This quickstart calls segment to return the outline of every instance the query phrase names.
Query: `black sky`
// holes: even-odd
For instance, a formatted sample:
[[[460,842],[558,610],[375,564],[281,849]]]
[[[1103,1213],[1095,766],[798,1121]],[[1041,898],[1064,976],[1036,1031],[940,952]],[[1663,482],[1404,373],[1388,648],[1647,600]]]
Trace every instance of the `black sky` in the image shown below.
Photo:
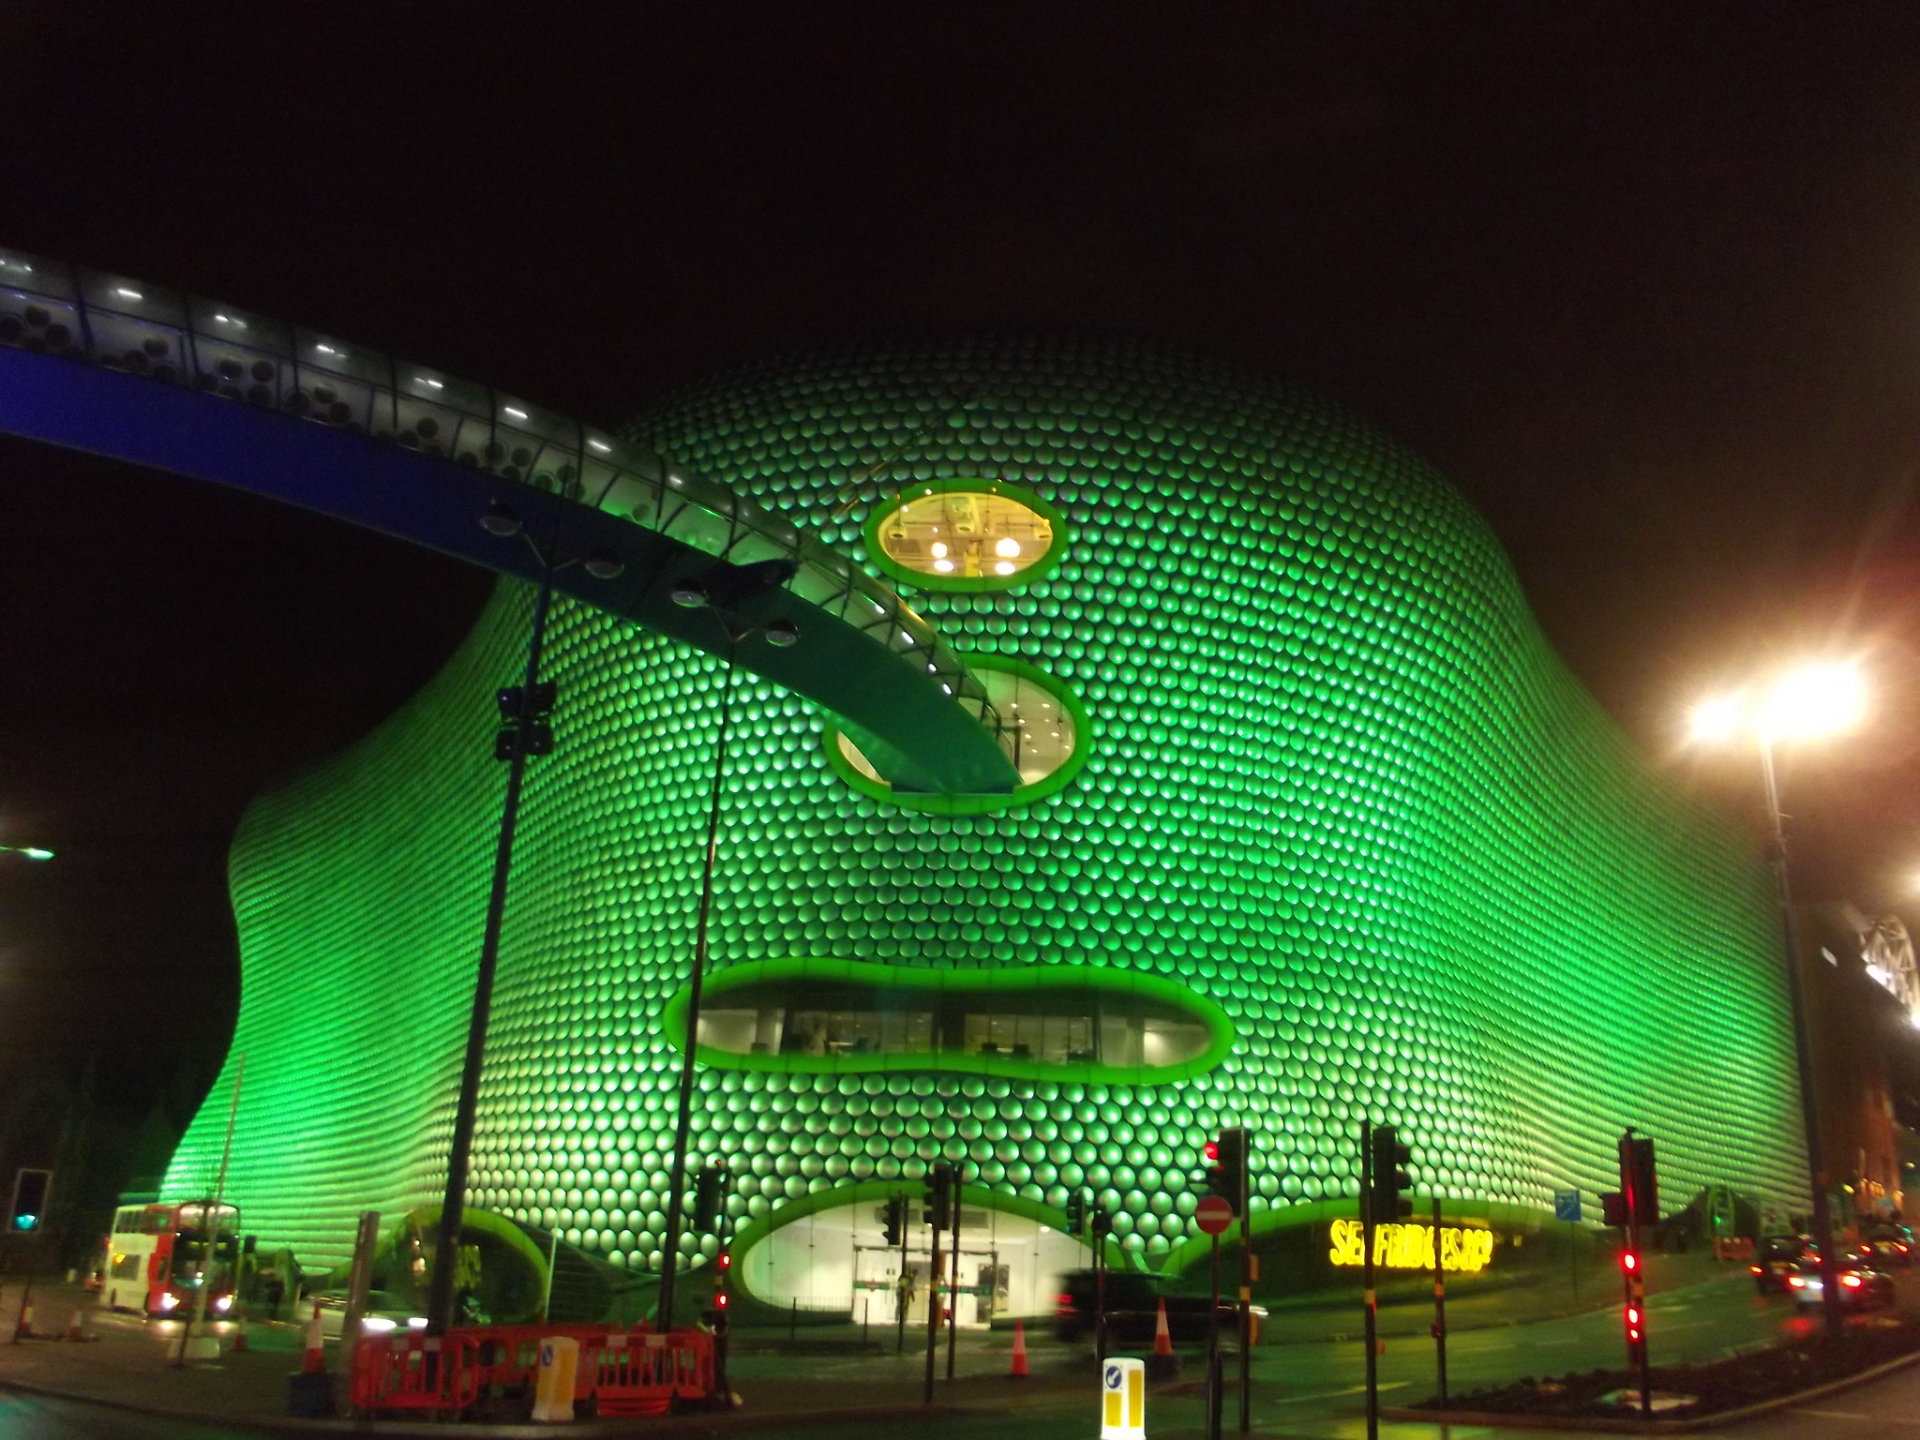
[[[1804,892],[1895,909],[1920,865],[1920,771],[1912,721],[1920,581],[1914,503],[1920,412],[1920,10],[1909,3],[1714,5],[1162,5],[114,6],[23,2],[0,11],[0,242],[199,291],[472,376],[604,424],[727,363],[896,326],[1126,329],[1292,375],[1369,416],[1440,464],[1491,521],[1555,647],[1655,761],[1734,808],[1751,802],[1752,767],[1675,755],[1678,712],[1717,677],[1809,644],[1869,650],[1886,697],[1872,732],[1790,770]],[[55,865],[0,869],[0,1033],[14,1053],[72,1062],[90,1038],[114,1041],[113,1086],[204,1087],[232,1015],[235,956],[223,889],[224,844],[247,799],[272,777],[352,739],[408,695],[455,646],[488,590],[485,575],[211,487],[0,442],[0,664],[15,680],[0,711],[0,841],[55,845]],[[108,1001],[138,979],[151,998]]]

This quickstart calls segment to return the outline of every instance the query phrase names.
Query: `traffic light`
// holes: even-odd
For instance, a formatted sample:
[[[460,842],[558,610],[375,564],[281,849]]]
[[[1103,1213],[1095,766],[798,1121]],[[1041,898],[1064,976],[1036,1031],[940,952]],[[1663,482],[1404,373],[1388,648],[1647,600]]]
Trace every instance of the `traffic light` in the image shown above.
[[[39,1229],[45,1221],[53,1171],[45,1169],[21,1168],[16,1173],[8,1210],[7,1231],[16,1233],[29,1232]]]
[[[693,1221],[695,1231],[713,1232],[719,1219],[721,1201],[726,1175],[725,1166],[714,1165],[703,1167],[696,1176]]]
[[[1624,1228],[1629,1225],[1630,1219],[1626,1195],[1620,1192],[1602,1192],[1599,1197],[1601,1202],[1603,1223],[1608,1226]]]
[[[882,1235],[888,1247],[899,1247],[902,1243],[902,1236],[906,1215],[907,1203],[905,1197],[893,1196],[886,1201],[882,1215]]]
[[[1089,1216],[1092,1238],[1105,1238],[1112,1233],[1114,1216],[1104,1207],[1096,1204],[1090,1208]]]
[[[945,1230],[951,1225],[954,1184],[953,1170],[948,1164],[935,1165],[928,1178],[929,1222],[935,1230]]]
[[[1066,1233],[1073,1236],[1079,1236],[1085,1227],[1087,1216],[1087,1203],[1083,1194],[1078,1188],[1069,1192],[1065,1205]]]
[[[551,753],[554,743],[549,719],[558,694],[554,682],[542,680],[532,687],[526,708],[524,737],[525,753],[532,756],[543,756]],[[523,686],[500,687],[495,694],[502,725],[496,736],[495,759],[511,760],[522,737],[521,725]]]
[[[1410,1190],[1413,1181],[1405,1168],[1411,1161],[1411,1148],[1399,1141],[1394,1126],[1382,1125],[1373,1128],[1370,1135],[1370,1158],[1369,1219],[1375,1224],[1397,1223],[1412,1214],[1412,1200],[1402,1192]]]
[[[1204,1152],[1207,1162],[1206,1185],[1209,1192],[1226,1200],[1238,1215],[1246,1196],[1248,1145],[1248,1131],[1241,1127],[1231,1127],[1220,1130],[1216,1139],[1207,1143]]]
[[[1646,1357],[1646,1344],[1644,1298],[1644,1287],[1640,1255],[1629,1248],[1622,1253],[1621,1262],[1625,1282],[1624,1331],[1630,1365],[1638,1366],[1644,1364]]]
[[[1654,1143],[1652,1139],[1643,1137],[1636,1138],[1630,1130],[1622,1136],[1619,1146],[1621,1188],[1634,1224],[1644,1226],[1656,1224],[1659,1218]]]

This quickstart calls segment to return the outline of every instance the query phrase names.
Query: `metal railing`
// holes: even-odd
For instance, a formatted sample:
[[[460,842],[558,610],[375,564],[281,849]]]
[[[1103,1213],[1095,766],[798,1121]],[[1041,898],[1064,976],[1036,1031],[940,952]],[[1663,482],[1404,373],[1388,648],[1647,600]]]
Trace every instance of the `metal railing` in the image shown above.
[[[654,530],[721,561],[737,564],[791,558],[799,567],[785,589],[864,633],[931,679],[998,739],[1008,733],[983,689],[925,620],[887,586],[778,517],[644,448],[491,388],[321,333],[153,284],[10,251],[0,251],[0,345],[36,350],[203,392],[310,423],[353,432],[550,492]]]

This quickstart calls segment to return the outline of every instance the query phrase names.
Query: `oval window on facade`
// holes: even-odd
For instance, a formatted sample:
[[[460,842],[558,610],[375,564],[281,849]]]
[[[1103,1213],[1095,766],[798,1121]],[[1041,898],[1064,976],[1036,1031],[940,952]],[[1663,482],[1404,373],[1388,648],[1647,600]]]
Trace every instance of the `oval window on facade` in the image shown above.
[[[1019,1078],[1153,1084],[1200,1074],[1222,1062],[1235,1040],[1231,1021],[1218,1005],[1184,985],[1153,975],[1068,966],[935,972],[837,959],[809,958],[750,962],[715,973],[703,1001],[697,1029],[698,1058],[714,1067],[812,1073],[891,1071],[959,1071]],[[671,1038],[685,1035],[685,989],[670,1000],[664,1030]]]
[[[878,566],[895,578],[923,588],[966,591],[999,589],[1029,583],[1050,570],[1060,557],[1063,536],[1058,513],[1032,493],[999,481],[955,480],[918,484],[877,510],[866,526],[867,548]]]
[[[838,726],[828,726],[828,756],[836,771],[860,792],[908,807],[940,813],[965,814],[1033,802],[1064,787],[1085,763],[1089,723],[1084,707],[1062,687],[1036,667],[1001,656],[967,653],[960,657],[976,680],[980,682],[1001,722],[1001,743],[1019,774],[1021,783],[1007,794],[958,796],[899,790]]]

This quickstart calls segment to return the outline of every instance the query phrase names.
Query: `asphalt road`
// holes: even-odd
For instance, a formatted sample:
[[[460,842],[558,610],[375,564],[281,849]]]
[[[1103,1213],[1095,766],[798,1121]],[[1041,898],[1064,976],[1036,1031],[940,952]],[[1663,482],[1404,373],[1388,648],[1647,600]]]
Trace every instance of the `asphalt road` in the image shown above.
[[[1363,1434],[1364,1350],[1357,1337],[1259,1347],[1254,1361],[1254,1433],[1311,1440],[1343,1440]],[[1449,1341],[1450,1388],[1456,1393],[1529,1375],[1546,1377],[1620,1362],[1619,1316],[1611,1309],[1596,1314],[1462,1332]],[[1655,1363],[1708,1358],[1808,1331],[1816,1322],[1799,1316],[1782,1296],[1761,1300],[1737,1274],[1721,1282],[1658,1296],[1650,1304],[1650,1335]],[[844,1382],[848,1405],[859,1406],[863,1382],[919,1376],[924,1358],[916,1345],[902,1356],[744,1354],[734,1357],[733,1385],[749,1397],[749,1410],[727,1418],[723,1430],[693,1416],[659,1425],[659,1433],[691,1439],[713,1432],[742,1440],[779,1434],[799,1440],[900,1435],[902,1420],[822,1425],[757,1419],[752,1413],[754,1382],[797,1373]],[[1095,1375],[1089,1353],[1041,1341],[1034,1346],[1034,1366],[1070,1375],[1084,1371],[1086,1398],[1023,1396],[1017,1409],[980,1414],[915,1416],[910,1424],[918,1440],[1083,1440],[1095,1424]],[[257,1433],[230,1425],[154,1420],[129,1412],[0,1391],[0,1440],[78,1440],[82,1437],[127,1437],[131,1440],[219,1440]],[[1920,1374],[1895,1376],[1822,1405],[1721,1433],[1763,1440],[1879,1435],[1915,1430]],[[1411,1406],[1435,1390],[1434,1344],[1425,1337],[1391,1339],[1379,1361],[1383,1403]],[[1151,1401],[1148,1433],[1156,1440],[1184,1440],[1202,1433],[1201,1364],[1189,1357],[1189,1384]],[[1007,1337],[968,1335],[961,1340],[960,1372],[980,1378],[1003,1374]],[[1387,1426],[1382,1433],[1398,1440],[1439,1435],[1433,1427]],[[1328,1312],[1325,1332],[1358,1331],[1358,1317]],[[981,1379],[937,1396],[977,1402]],[[1481,1432],[1454,1426],[1450,1440],[1479,1440]],[[1229,1435],[1238,1402],[1229,1396]],[[1483,1432],[1519,1440],[1519,1431]]]

